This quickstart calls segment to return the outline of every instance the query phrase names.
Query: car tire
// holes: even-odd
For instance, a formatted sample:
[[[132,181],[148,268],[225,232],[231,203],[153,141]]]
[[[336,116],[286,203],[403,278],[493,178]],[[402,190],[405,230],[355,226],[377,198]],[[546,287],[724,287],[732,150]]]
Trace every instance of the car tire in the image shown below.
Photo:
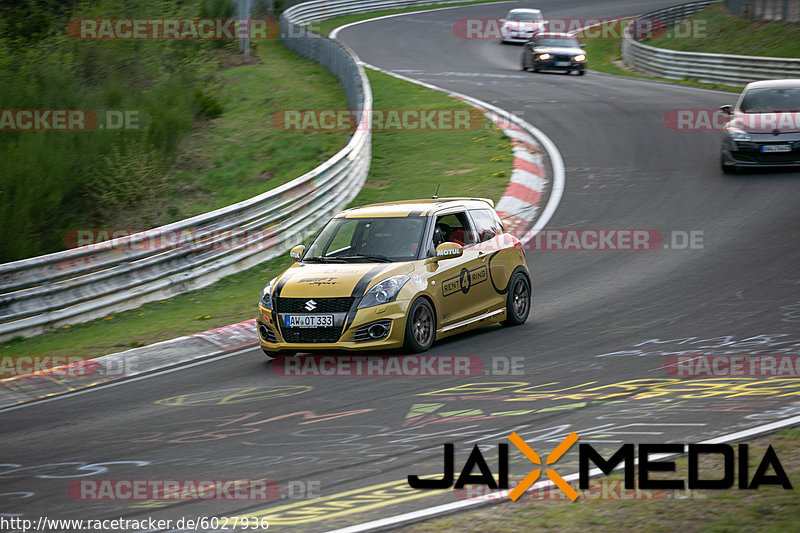
[[[720,166],[722,173],[730,175],[730,174],[734,174],[738,171],[737,167],[725,163],[724,156],[721,156],[720,161]]]
[[[584,76],[585,74],[585,70],[579,70],[578,73],[579,76]]]
[[[524,56],[524,54],[521,61],[521,69],[523,72],[527,72],[528,71],[528,67],[526,64]]]
[[[404,350],[413,353],[420,353],[429,349],[432,345],[435,338],[436,328],[436,321],[434,309],[427,299],[421,297],[414,301],[409,310],[406,322],[404,344]]]
[[[531,307],[531,286],[527,276],[521,272],[516,272],[512,277],[509,283],[506,306],[506,318],[502,324],[506,326],[517,326],[523,324],[527,319],[529,315]]]

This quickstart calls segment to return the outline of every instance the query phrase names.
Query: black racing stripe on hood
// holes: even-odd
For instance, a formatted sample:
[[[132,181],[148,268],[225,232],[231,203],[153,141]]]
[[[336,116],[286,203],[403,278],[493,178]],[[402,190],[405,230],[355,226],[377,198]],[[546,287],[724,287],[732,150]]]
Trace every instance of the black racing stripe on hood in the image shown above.
[[[363,297],[370,282],[382,271],[386,270],[387,266],[386,264],[378,264],[366,272],[353,288],[351,295],[352,297],[359,298]]]
[[[356,284],[352,290],[351,295],[354,299],[344,325],[343,331],[346,331],[351,325],[355,318],[359,304],[366,291],[368,285],[374,278],[387,268],[387,265],[383,264],[378,264],[365,273],[362,277]]]
[[[275,298],[279,297],[281,291],[290,276],[287,276],[285,272],[278,281],[274,289],[273,290],[273,297]]]
[[[271,313],[272,321],[277,330],[280,331],[280,327],[278,325],[278,315],[276,305],[274,305],[274,301],[278,298],[281,291],[287,280],[287,275],[286,277],[285,272],[278,281],[273,289],[273,295],[272,293],[273,303],[273,308],[270,313]]]

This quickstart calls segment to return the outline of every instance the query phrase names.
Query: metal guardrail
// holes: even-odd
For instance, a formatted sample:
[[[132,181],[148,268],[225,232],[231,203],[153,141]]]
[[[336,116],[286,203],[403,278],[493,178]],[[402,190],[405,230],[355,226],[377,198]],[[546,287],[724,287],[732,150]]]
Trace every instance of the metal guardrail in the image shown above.
[[[646,45],[634,39],[634,33],[637,21],[635,20],[627,24],[624,32],[622,44],[622,58],[631,67],[646,74],[669,79],[695,79],[700,82],[737,86],[742,86],[750,82],[765,79],[800,78],[800,59],[715,54],[675,51]],[[706,0],[655,11],[642,15],[638,20],[662,21],[666,28],[670,28],[710,5],[722,0]]]
[[[63,325],[80,323],[208,285],[221,278],[280,255],[315,232],[321,224],[355,197],[366,179],[371,159],[371,128],[359,127],[345,147],[325,163],[286,184],[239,203],[145,232],[92,245],[0,265],[0,340],[21,336],[31,336]],[[338,77],[346,91],[350,107],[360,117],[372,108],[372,95],[365,73],[354,53],[341,43],[302,31],[294,22],[290,10],[280,19],[285,43],[292,49],[326,67]]]
[[[731,14],[741,16],[755,20],[771,21],[800,22],[800,0],[725,0],[725,6]]]

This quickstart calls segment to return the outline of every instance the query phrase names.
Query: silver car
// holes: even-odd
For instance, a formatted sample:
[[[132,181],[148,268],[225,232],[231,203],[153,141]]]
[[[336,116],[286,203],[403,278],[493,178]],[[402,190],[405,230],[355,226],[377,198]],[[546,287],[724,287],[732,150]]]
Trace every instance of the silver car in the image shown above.
[[[731,173],[740,168],[753,167],[781,167],[800,166],[800,79],[785,79],[754,82],[747,85],[734,106],[724,105],[720,109],[730,117],[724,129],[721,156],[721,170],[725,173]]]
[[[504,19],[501,19],[501,31],[503,43],[525,43],[536,34],[544,30],[545,22],[540,10],[536,9],[522,9],[519,8],[510,10]]]

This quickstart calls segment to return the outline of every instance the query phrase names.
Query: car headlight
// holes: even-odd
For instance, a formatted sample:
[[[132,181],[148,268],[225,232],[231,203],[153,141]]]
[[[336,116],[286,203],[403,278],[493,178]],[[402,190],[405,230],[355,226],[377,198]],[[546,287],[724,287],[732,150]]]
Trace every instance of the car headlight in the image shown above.
[[[542,53],[544,54],[539,54],[537,57],[537,59],[542,60],[546,60],[550,59],[551,55],[547,53]]]
[[[586,61],[586,56],[583,54],[579,54],[574,57],[574,61],[581,62]]]
[[[382,281],[371,288],[364,296],[358,306],[359,309],[383,304],[391,302],[395,300],[400,290],[410,278],[408,275],[397,275]]]
[[[733,127],[726,128],[726,133],[730,136],[731,140],[739,142],[746,142],[751,141],[751,135],[745,131],[741,129]]]
[[[259,302],[262,307],[268,310],[272,310],[272,302],[271,295],[275,278],[266,285],[261,294]]]

